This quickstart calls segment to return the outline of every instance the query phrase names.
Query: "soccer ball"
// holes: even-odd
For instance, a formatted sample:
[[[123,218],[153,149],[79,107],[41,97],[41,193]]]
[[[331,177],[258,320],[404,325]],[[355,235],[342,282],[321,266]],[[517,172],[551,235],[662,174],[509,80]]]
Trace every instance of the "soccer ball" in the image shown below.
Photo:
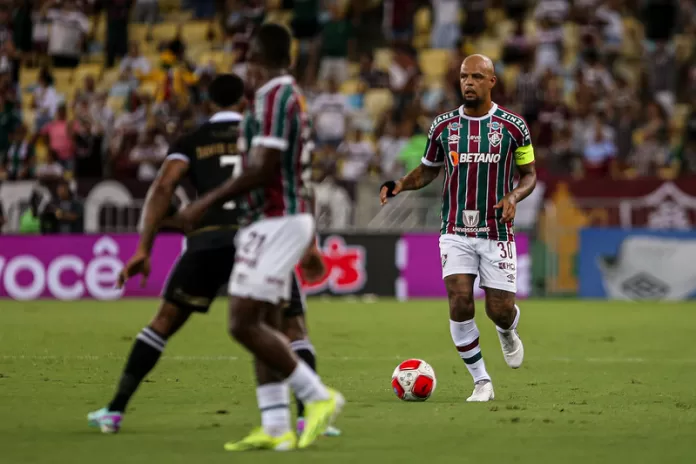
[[[428,399],[434,391],[436,387],[436,379],[434,370],[429,364],[422,360],[418,359],[409,359],[399,364],[394,371],[392,378],[392,387],[397,397],[404,401],[424,401]]]

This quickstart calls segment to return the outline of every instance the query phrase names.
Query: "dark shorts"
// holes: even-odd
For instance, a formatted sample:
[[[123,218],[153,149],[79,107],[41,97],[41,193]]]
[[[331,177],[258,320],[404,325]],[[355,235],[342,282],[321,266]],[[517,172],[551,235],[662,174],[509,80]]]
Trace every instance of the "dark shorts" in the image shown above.
[[[194,312],[206,313],[214,300],[220,293],[221,289],[226,290],[228,282],[232,272],[235,254],[235,247],[228,246],[204,249],[186,250],[178,259],[171,271],[163,291],[163,299],[182,310]],[[304,314],[305,307],[304,298],[299,287],[297,277],[293,274],[291,300],[284,309],[284,317],[293,317]]]

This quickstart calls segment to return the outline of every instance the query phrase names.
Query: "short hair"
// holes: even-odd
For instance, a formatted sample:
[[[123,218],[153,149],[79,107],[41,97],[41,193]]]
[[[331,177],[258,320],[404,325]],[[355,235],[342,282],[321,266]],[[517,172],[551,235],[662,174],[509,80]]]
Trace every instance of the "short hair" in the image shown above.
[[[275,69],[283,69],[288,68],[291,64],[291,55],[292,37],[290,32],[285,26],[273,23],[266,23],[261,26],[253,39],[256,43],[256,49],[260,56],[254,57],[261,65]]]
[[[233,106],[240,102],[244,95],[244,90],[245,86],[243,80],[238,76],[234,74],[222,74],[215,77],[209,86],[208,90],[210,98],[215,105],[221,108]]]

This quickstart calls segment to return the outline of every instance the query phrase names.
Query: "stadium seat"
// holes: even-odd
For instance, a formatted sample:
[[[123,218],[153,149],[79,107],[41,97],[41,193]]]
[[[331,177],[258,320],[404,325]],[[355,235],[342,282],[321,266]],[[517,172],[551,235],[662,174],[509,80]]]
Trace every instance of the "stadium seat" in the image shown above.
[[[391,91],[387,89],[371,89],[365,93],[364,108],[373,120],[377,120],[379,116],[390,110],[393,105],[393,96]]]
[[[125,104],[126,98],[122,97],[109,97],[107,100],[107,105],[115,114],[119,114],[123,111]]]
[[[96,80],[99,80],[103,69],[101,65],[97,64],[90,63],[88,64],[82,64],[76,69],[74,77],[75,81],[75,85],[81,85],[81,81],[87,76],[89,75],[93,76]]]
[[[140,93],[147,95],[154,98],[157,92],[159,84],[156,82],[152,81],[148,81],[141,84],[138,89]]]
[[[207,34],[211,23],[198,20],[188,22],[183,25],[183,33],[186,40],[189,44],[203,43],[207,43]]]
[[[340,90],[342,94],[349,95],[359,93],[360,87],[360,81],[356,79],[351,79],[344,82],[341,86]]]
[[[690,106],[687,104],[679,104],[674,106],[674,112],[672,118],[672,123],[676,129],[680,130],[684,128],[688,117],[690,112]]]
[[[36,85],[38,81],[39,68],[22,68],[20,75],[20,86],[22,91],[26,91],[28,87]]]
[[[491,58],[495,63],[501,58],[502,54],[502,50],[503,46],[500,40],[493,36],[489,36],[483,35],[477,42],[476,47],[479,53],[483,54]]]
[[[441,78],[446,74],[449,64],[449,50],[427,49],[429,50],[423,50],[419,53],[418,58],[419,64],[422,72],[427,76]]]
[[[155,24],[153,28],[153,36],[156,41],[167,40],[173,39],[176,33],[177,24],[173,22],[164,22],[159,24]]]
[[[422,7],[415,13],[414,18],[414,26],[415,34],[430,34],[431,26],[431,12],[430,8]]]
[[[379,48],[374,51],[374,67],[381,70],[388,71],[393,59],[393,54],[391,50],[386,48]]]

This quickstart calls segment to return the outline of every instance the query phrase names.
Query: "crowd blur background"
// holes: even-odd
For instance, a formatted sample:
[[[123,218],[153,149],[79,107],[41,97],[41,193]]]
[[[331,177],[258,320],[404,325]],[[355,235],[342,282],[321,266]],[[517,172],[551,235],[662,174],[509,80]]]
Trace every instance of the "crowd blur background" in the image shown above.
[[[24,231],[81,232],[82,205],[75,194],[82,179],[151,182],[175,137],[212,116],[206,87],[216,73],[231,71],[245,76],[245,56],[253,30],[265,21],[285,23],[294,31],[295,75],[307,95],[313,117],[316,141],[315,174],[324,227],[338,228],[373,223],[375,208],[358,208],[361,185],[376,184],[402,175],[419,164],[433,116],[461,105],[458,76],[461,60],[470,53],[483,53],[495,60],[498,79],[493,100],[524,116],[531,128],[540,178],[559,177],[617,180],[647,176],[673,179],[696,173],[696,0],[267,0],[0,0],[0,182],[35,180],[62,186],[46,195],[35,189],[19,222]],[[421,225],[437,223],[437,208],[430,207],[414,219]],[[48,211],[51,221],[39,222],[37,216]]]

